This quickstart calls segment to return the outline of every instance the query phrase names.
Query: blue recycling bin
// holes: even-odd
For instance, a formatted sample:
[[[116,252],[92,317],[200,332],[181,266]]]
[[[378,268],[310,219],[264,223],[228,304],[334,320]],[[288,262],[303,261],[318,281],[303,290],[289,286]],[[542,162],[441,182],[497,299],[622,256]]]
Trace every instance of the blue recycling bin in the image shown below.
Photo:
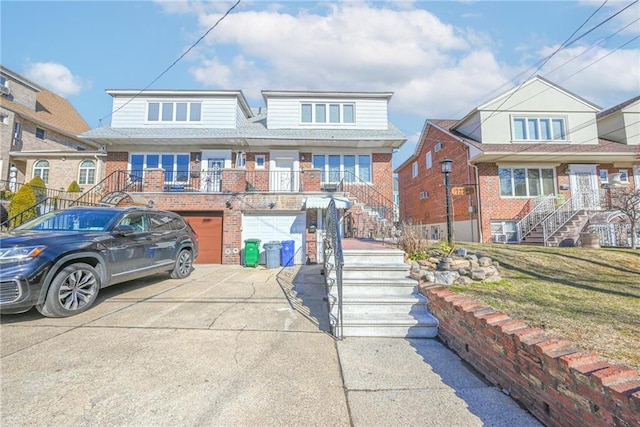
[[[295,241],[291,240],[286,240],[281,242],[281,256],[282,266],[289,267],[294,265],[295,247]]]

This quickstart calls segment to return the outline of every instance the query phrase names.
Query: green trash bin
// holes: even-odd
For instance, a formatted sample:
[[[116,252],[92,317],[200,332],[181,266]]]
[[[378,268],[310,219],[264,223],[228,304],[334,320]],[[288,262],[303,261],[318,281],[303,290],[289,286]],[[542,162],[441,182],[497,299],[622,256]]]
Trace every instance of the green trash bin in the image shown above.
[[[258,239],[245,239],[244,257],[245,261],[245,266],[250,267],[255,267],[259,265],[260,243],[261,241]]]

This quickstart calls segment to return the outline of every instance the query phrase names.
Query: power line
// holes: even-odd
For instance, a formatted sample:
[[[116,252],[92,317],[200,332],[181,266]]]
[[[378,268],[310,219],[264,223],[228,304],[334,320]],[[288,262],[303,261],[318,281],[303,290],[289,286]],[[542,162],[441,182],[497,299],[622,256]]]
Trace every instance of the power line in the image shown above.
[[[213,30],[237,7],[241,0],[237,0],[235,4],[228,9],[212,26],[185,51],[170,65],[152,81],[122,105],[107,115],[100,119],[99,120],[101,126],[102,120],[111,116],[127,105],[139,96],[167,73],[209,34]]]

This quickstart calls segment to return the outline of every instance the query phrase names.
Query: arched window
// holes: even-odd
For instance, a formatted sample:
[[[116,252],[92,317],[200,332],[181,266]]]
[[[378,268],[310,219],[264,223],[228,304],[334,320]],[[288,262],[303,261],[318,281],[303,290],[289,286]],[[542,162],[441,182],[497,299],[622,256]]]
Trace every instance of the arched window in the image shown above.
[[[45,184],[48,183],[49,173],[49,162],[45,160],[38,160],[34,165],[33,177],[39,176],[44,182]]]
[[[96,166],[94,161],[90,160],[84,160],[80,165],[79,169],[79,173],[78,184],[80,185],[95,184]]]

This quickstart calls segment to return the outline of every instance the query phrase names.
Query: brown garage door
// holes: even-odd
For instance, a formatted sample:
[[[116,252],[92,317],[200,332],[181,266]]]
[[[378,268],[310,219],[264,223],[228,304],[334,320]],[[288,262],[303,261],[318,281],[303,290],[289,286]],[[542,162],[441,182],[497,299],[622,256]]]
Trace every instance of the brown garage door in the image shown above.
[[[197,234],[199,243],[199,253],[196,264],[222,264],[222,244],[223,216],[222,212],[178,212],[187,220]]]

